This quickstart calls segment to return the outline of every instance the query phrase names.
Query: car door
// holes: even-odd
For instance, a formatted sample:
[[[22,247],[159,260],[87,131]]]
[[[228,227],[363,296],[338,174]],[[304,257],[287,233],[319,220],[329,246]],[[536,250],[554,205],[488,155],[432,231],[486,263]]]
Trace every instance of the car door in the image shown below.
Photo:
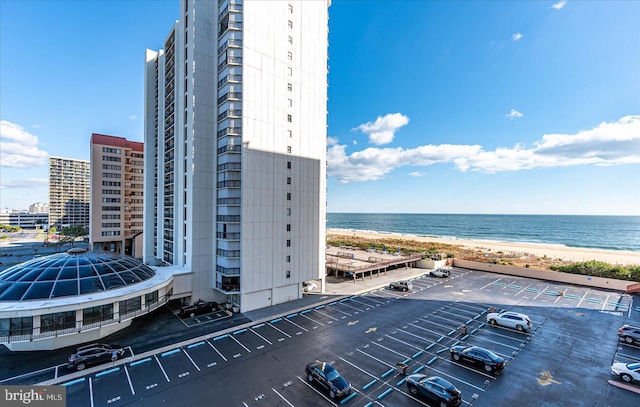
[[[420,383],[420,384],[419,388],[418,386],[420,392],[423,396],[424,397],[432,401],[437,401],[436,395],[434,393],[434,388],[433,384],[425,381],[426,382]]]
[[[475,366],[481,363],[478,359],[480,356],[477,352],[472,350],[472,351],[467,352],[465,353],[463,358],[467,363],[472,365]]]
[[[321,386],[327,390],[329,390],[329,386],[323,371],[317,367],[314,367],[313,372],[314,378]]]

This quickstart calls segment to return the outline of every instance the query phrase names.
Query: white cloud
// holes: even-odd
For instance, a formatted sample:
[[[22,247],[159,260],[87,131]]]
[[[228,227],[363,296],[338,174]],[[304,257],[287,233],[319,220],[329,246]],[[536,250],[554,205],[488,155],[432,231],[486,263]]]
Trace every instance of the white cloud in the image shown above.
[[[22,188],[27,189],[33,189],[49,185],[49,180],[44,178],[28,178],[26,179],[14,180],[6,182],[7,183],[0,184],[0,189]]]
[[[353,145],[357,145],[358,144],[357,140],[354,139],[353,141]]]
[[[138,119],[138,116],[136,115],[130,115],[129,118],[130,120],[134,120]]]
[[[515,109],[511,109],[511,111],[507,114],[504,116],[506,117],[513,120],[514,119],[523,117],[523,114]]]
[[[563,8],[567,3],[567,1],[566,0],[562,0],[552,5],[551,8],[558,10]]]
[[[31,127],[38,129],[41,129],[41,126],[39,124],[35,124]]]
[[[513,34],[512,37],[512,41],[516,41],[520,40],[523,36],[522,34],[518,32],[518,33]]]
[[[327,137],[327,145],[329,146],[336,145],[338,143],[338,139],[334,137]]]
[[[479,145],[427,145],[409,149],[397,148],[370,148],[347,155],[346,150],[347,146],[337,144],[328,149],[328,173],[343,183],[376,180],[387,176],[393,169],[407,165],[424,167],[439,163],[453,163],[455,168],[463,172],[470,171],[493,173],[541,168],[564,167],[582,165],[619,165],[640,163],[640,115],[623,117],[616,122],[602,123],[593,129],[581,131],[576,134],[551,134],[545,135],[529,149],[520,144],[510,147],[501,147],[491,151],[486,151]]]
[[[48,153],[38,148],[38,137],[27,132],[22,126],[4,120],[0,122],[0,166],[20,168],[28,168],[47,164]]]
[[[351,131],[360,131],[365,134],[369,134],[369,142],[376,145],[380,145],[387,144],[393,141],[396,132],[400,127],[404,126],[409,122],[409,118],[399,113],[392,114],[388,114],[382,117],[378,117],[375,122],[369,122],[359,125]]]
[[[407,175],[414,177],[421,177],[427,174],[425,172],[421,172],[415,171],[410,173]]]

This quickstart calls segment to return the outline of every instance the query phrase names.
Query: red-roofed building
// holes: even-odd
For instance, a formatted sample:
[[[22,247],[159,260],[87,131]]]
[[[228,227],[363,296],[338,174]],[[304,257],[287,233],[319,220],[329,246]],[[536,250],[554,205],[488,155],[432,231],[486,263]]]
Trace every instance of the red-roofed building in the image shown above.
[[[90,243],[92,250],[110,251],[125,254],[138,258],[142,258],[142,251],[141,236],[143,228],[143,178],[144,158],[143,143],[128,140],[121,137],[93,133],[91,137],[91,154],[90,163],[91,185],[90,228]]]

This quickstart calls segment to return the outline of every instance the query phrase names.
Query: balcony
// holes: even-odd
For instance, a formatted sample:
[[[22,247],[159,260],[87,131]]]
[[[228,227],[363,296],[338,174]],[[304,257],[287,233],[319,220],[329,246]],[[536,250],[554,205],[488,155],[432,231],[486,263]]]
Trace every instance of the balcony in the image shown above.
[[[240,289],[239,280],[237,284],[231,283],[216,282],[216,288],[226,293],[236,293],[240,292]]]

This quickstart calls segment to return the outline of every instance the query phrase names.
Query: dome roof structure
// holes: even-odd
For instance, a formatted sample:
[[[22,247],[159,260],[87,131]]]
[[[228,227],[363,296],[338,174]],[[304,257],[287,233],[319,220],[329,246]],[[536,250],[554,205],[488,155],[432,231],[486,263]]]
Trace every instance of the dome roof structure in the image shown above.
[[[141,262],[131,257],[111,252],[88,252],[84,249],[74,248],[65,252],[38,258],[13,266],[0,273],[0,301],[21,301],[51,299],[61,297],[78,296],[125,287],[150,279],[155,276],[155,271]]]

